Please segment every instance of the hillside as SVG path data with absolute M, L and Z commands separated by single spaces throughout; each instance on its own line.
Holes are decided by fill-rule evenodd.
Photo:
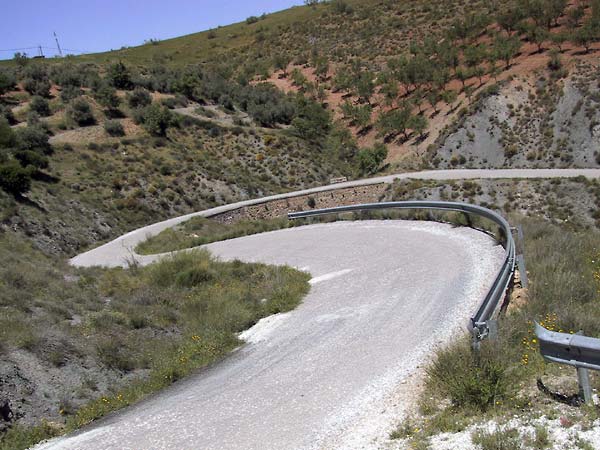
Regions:
M 57 424 L 39 433 L 54 433 L 86 422 L 74 412 L 92 402 L 91 420 L 111 410 L 97 407 L 102 396 L 117 397 L 131 380 L 147 380 L 152 366 L 142 354 L 125 364 L 103 360 L 102 341 L 79 345 L 75 336 L 116 331 L 127 336 L 155 335 L 174 345 L 190 331 L 184 319 L 158 314 L 151 323 L 139 323 L 137 302 L 159 301 L 170 288 L 183 299 L 187 291 L 204 292 L 205 282 L 155 286 L 149 294 L 140 287 L 151 274 L 139 270 L 78 272 L 66 266 L 65 259 L 145 224 L 227 203 L 326 184 L 334 177 L 363 178 L 379 173 L 433 168 L 600 167 L 600 94 L 598 52 L 600 48 L 600 2 L 596 0 L 517 0 L 512 2 L 401 0 L 335 0 L 291 9 L 195 34 L 110 52 L 43 61 L 20 55 L 0 65 L 0 259 L 2 268 L 0 319 L 19 326 L 5 337 L 0 378 L 12 388 L 0 401 L 12 401 L 22 426 L 38 425 L 43 417 Z M 552 182 L 518 185 L 523 197 L 510 182 L 487 183 L 465 199 L 562 223 L 570 219 L 575 230 L 599 228 L 598 190 L 580 183 L 560 191 Z M 250 273 L 277 269 L 223 267 L 202 257 L 182 262 L 179 269 L 194 278 L 197 270 L 210 270 L 210 283 L 222 272 L 241 284 L 245 269 Z M 393 198 L 422 197 L 447 198 L 452 192 L 437 185 L 395 189 Z M 275 309 L 249 309 L 227 332 L 240 329 Z M 305 286 L 301 274 L 290 274 L 289 287 L 298 302 Z M 349 201 L 392 197 L 378 190 L 363 196 L 349 193 Z M 220 349 L 197 365 L 211 361 L 235 344 L 228 335 Z M 30 403 L 25 393 L 45 386 L 46 394 Z M 63 379 L 65 366 L 79 374 L 76 378 Z M 33 371 L 51 374 L 33 379 Z M 61 382 L 69 384 L 69 392 L 60 389 Z M 110 323 L 104 329 L 100 315 Z

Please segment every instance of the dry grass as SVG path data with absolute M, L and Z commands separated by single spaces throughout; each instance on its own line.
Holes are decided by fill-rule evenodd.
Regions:
M 1 355 L 9 361 L 16 350 L 28 352 L 40 371 L 69 362 L 69 371 L 77 371 L 80 366 L 92 368 L 88 378 L 78 391 L 82 393 L 66 400 L 75 408 L 59 406 L 65 399 L 49 397 L 46 401 L 51 413 L 42 418 L 66 424 L 57 428 L 44 425 L 28 428 L 23 424 L 41 420 L 39 411 L 0 437 L 1 450 L 25 448 L 46 435 L 75 429 L 110 412 L 133 403 L 191 373 L 196 369 L 216 361 L 241 343 L 235 335 L 265 316 L 294 308 L 308 291 L 308 275 L 289 268 L 237 262 L 225 263 L 214 259 L 205 251 L 189 252 L 144 268 L 72 270 L 63 263 L 42 255 L 11 232 L 0 237 L 0 256 L 7 264 L 1 267 L 0 313 Z M 122 381 L 100 390 L 88 388 L 102 379 L 104 372 L 121 374 Z M 12 398 L 13 408 L 22 400 Z

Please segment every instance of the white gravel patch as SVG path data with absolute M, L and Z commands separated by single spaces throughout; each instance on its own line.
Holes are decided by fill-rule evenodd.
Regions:
M 289 311 L 288 313 L 280 313 L 269 316 L 259 320 L 255 325 L 239 334 L 238 337 L 248 343 L 255 344 L 266 340 L 290 315 Z
M 493 421 L 473 425 L 461 432 L 455 433 L 442 433 L 432 437 L 430 441 L 430 449 L 435 450 L 476 450 L 480 448 L 472 442 L 471 435 L 479 430 L 490 433 L 503 431 L 509 429 L 518 429 L 522 440 L 534 437 L 536 427 L 547 428 L 550 445 L 547 449 L 560 450 L 581 449 L 581 443 L 585 442 L 595 449 L 600 448 L 600 420 L 594 421 L 591 428 L 584 430 L 580 424 L 575 424 L 571 426 L 562 426 L 561 418 L 551 419 L 543 416 L 535 419 L 514 418 L 503 424 L 499 424 Z

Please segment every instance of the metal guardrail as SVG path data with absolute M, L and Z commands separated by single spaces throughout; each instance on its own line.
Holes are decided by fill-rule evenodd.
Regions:
M 593 370 L 600 371 L 600 339 L 588 337 L 578 334 L 570 334 L 551 331 L 536 323 L 535 326 L 535 332 L 539 342 L 540 352 L 546 361 L 573 366 L 577 369 L 580 388 L 580 394 L 586 403 L 592 402 L 592 395 L 588 370 Z
M 386 202 L 354 205 L 298 212 L 288 214 L 288 219 L 295 219 L 350 212 L 381 210 L 388 209 L 438 210 L 478 215 L 490 220 L 499 226 L 505 240 L 504 245 L 506 252 L 504 261 L 490 289 L 470 320 L 469 328 L 476 343 L 490 334 L 491 321 L 500 305 L 513 278 L 516 258 L 515 256 L 516 248 L 509 223 L 500 215 L 490 209 L 479 206 L 456 202 L 428 201 L 402 201 L 400 202 Z

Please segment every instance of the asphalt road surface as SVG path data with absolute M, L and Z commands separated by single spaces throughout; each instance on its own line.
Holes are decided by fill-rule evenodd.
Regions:
M 469 317 L 483 297 L 502 263 L 504 250 L 485 234 L 468 228 L 453 228 L 447 224 L 401 221 L 365 221 L 321 224 L 282 230 L 207 245 L 212 253 L 223 258 L 291 265 L 309 272 L 313 275 L 311 292 L 295 311 L 264 319 L 241 336 L 248 342 L 223 361 L 180 382 L 151 398 L 88 427 L 77 434 L 37 446 L 38 450 L 171 449 L 333 449 L 380 448 L 406 407 L 415 399 L 415 383 L 435 346 L 450 339 L 457 331 L 465 329 Z
M 135 230 L 106 244 L 77 256 L 70 261 L 73 265 L 87 267 L 97 265 L 109 267 L 125 266 L 133 259 L 143 264 L 155 259 L 135 254 L 134 249 L 137 244 L 162 231 L 197 216 L 208 217 L 243 207 L 275 200 L 351 187 L 357 187 L 385 183 L 391 183 L 396 179 L 421 179 L 444 180 L 471 179 L 504 179 L 567 178 L 582 176 L 589 178 L 600 178 L 600 169 L 458 169 L 454 170 L 440 170 L 404 173 L 352 181 L 255 199 L 243 201 L 206 210 L 174 218 Z

